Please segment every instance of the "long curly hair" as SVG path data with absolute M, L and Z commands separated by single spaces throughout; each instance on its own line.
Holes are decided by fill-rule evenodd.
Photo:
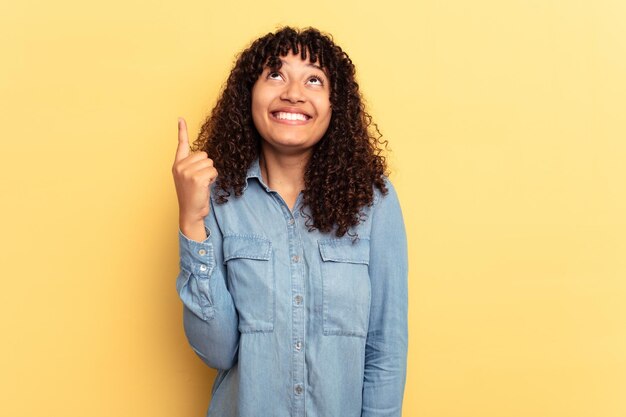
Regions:
M 348 230 L 365 219 L 361 208 L 373 205 L 375 185 L 385 195 L 388 191 L 383 177 L 388 175 L 386 161 L 381 145 L 389 146 L 367 112 L 355 76 L 355 67 L 346 53 L 333 42 L 332 36 L 311 27 L 301 30 L 287 26 L 259 38 L 239 54 L 214 108 L 201 127 L 200 132 L 191 149 L 207 152 L 219 174 L 215 184 L 218 204 L 226 203 L 232 192 L 237 197 L 242 195 L 248 168 L 260 154 L 262 139 L 253 122 L 251 107 L 252 88 L 266 65 L 274 70 L 280 68 L 280 56 L 300 53 L 303 60 L 309 59 L 312 63 L 318 62 L 329 76 L 332 114 L 327 131 L 314 146 L 304 174 L 303 203 L 300 210 L 309 231 L 331 232 L 334 227 L 337 238 L 344 235 L 357 236 Z M 304 212 L 304 206 L 309 208 L 311 216 Z

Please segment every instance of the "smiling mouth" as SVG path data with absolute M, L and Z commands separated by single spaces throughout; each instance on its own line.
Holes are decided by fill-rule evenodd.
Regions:
M 283 121 L 306 121 L 312 118 L 312 117 L 302 113 L 277 112 L 272 112 L 271 114 L 275 119 Z

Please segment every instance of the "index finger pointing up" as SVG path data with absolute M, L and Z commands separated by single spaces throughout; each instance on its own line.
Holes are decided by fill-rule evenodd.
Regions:
M 178 120 L 178 145 L 175 160 L 178 161 L 183 159 L 189 155 L 190 153 L 188 135 L 186 123 L 184 119 L 179 117 Z

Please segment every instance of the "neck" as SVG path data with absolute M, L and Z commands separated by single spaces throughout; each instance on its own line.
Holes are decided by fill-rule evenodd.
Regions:
M 262 150 L 259 156 L 259 163 L 262 177 L 264 181 L 271 189 L 298 192 L 304 189 L 304 172 L 310 155 L 280 155 Z

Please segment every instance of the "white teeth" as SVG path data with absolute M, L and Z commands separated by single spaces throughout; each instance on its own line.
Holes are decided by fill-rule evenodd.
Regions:
M 297 113 L 278 112 L 276 113 L 275 114 L 276 118 L 286 120 L 300 120 L 305 121 L 307 120 L 307 116 L 303 115 L 305 114 Z

